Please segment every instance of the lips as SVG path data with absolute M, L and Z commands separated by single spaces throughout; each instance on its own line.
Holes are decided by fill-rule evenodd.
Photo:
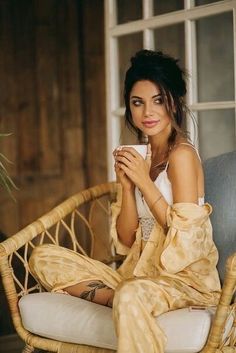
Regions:
M 141 123 L 145 126 L 145 127 L 150 128 L 154 127 L 160 123 L 160 120 L 146 120 Z

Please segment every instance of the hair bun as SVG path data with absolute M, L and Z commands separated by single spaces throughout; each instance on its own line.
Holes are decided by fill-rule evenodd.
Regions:
M 172 57 L 166 54 L 165 54 L 161 51 L 155 51 L 144 49 L 139 51 L 131 58 L 131 64 L 133 65 L 143 63 L 149 61 L 159 61 L 159 62 L 167 60 L 172 62 L 176 64 L 179 60 Z
M 179 60 L 172 57 L 167 54 L 165 54 L 161 51 L 155 51 L 144 49 L 137 52 L 131 59 L 131 70 L 139 71 L 148 72 L 152 70 L 153 74 L 162 79 L 173 94 L 175 92 L 179 96 L 184 96 L 186 93 L 185 72 L 180 68 L 178 64 Z

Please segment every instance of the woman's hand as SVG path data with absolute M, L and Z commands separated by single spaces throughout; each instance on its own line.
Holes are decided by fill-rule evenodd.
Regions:
M 149 174 L 151 162 L 151 148 L 148 144 L 147 156 L 145 161 L 143 158 L 134 148 L 130 147 L 123 147 L 122 150 L 116 150 L 114 155 L 116 163 L 115 168 L 117 172 L 117 175 L 120 180 L 121 184 L 126 182 L 131 183 L 141 189 L 145 184 L 146 182 L 151 180 Z
M 115 161 L 114 168 L 116 173 L 117 181 L 121 183 L 122 187 L 126 190 L 130 190 L 134 189 L 134 184 L 128 177 L 125 173 L 120 167 L 119 164 L 116 159 L 118 154 L 119 149 L 115 149 L 117 150 L 114 150 L 113 155 L 115 159 Z

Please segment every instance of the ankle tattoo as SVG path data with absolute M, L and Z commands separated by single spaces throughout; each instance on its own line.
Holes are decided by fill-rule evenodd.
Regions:
M 96 294 L 96 291 L 102 289 L 107 288 L 105 289 L 110 289 L 109 287 L 102 282 L 100 281 L 91 281 L 87 286 L 92 289 L 82 292 L 79 297 L 86 300 L 93 301 Z

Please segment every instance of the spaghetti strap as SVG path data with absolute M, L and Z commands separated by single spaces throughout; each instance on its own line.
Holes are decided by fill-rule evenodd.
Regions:
M 167 170 L 169 164 L 169 160 L 168 160 L 165 167 L 164 171 L 168 171 Z
M 195 150 L 200 161 L 201 163 L 201 158 L 199 152 L 195 146 L 189 143 L 184 142 L 177 144 L 179 145 L 183 144 L 181 145 L 186 145 L 191 147 Z
M 188 143 L 183 142 L 178 144 L 175 146 L 182 145 L 186 145 L 193 148 L 195 151 L 201 163 L 201 158 L 199 153 L 196 147 L 193 145 L 189 143 Z M 164 170 L 167 171 L 167 169 L 169 165 L 169 159 L 167 162 Z

